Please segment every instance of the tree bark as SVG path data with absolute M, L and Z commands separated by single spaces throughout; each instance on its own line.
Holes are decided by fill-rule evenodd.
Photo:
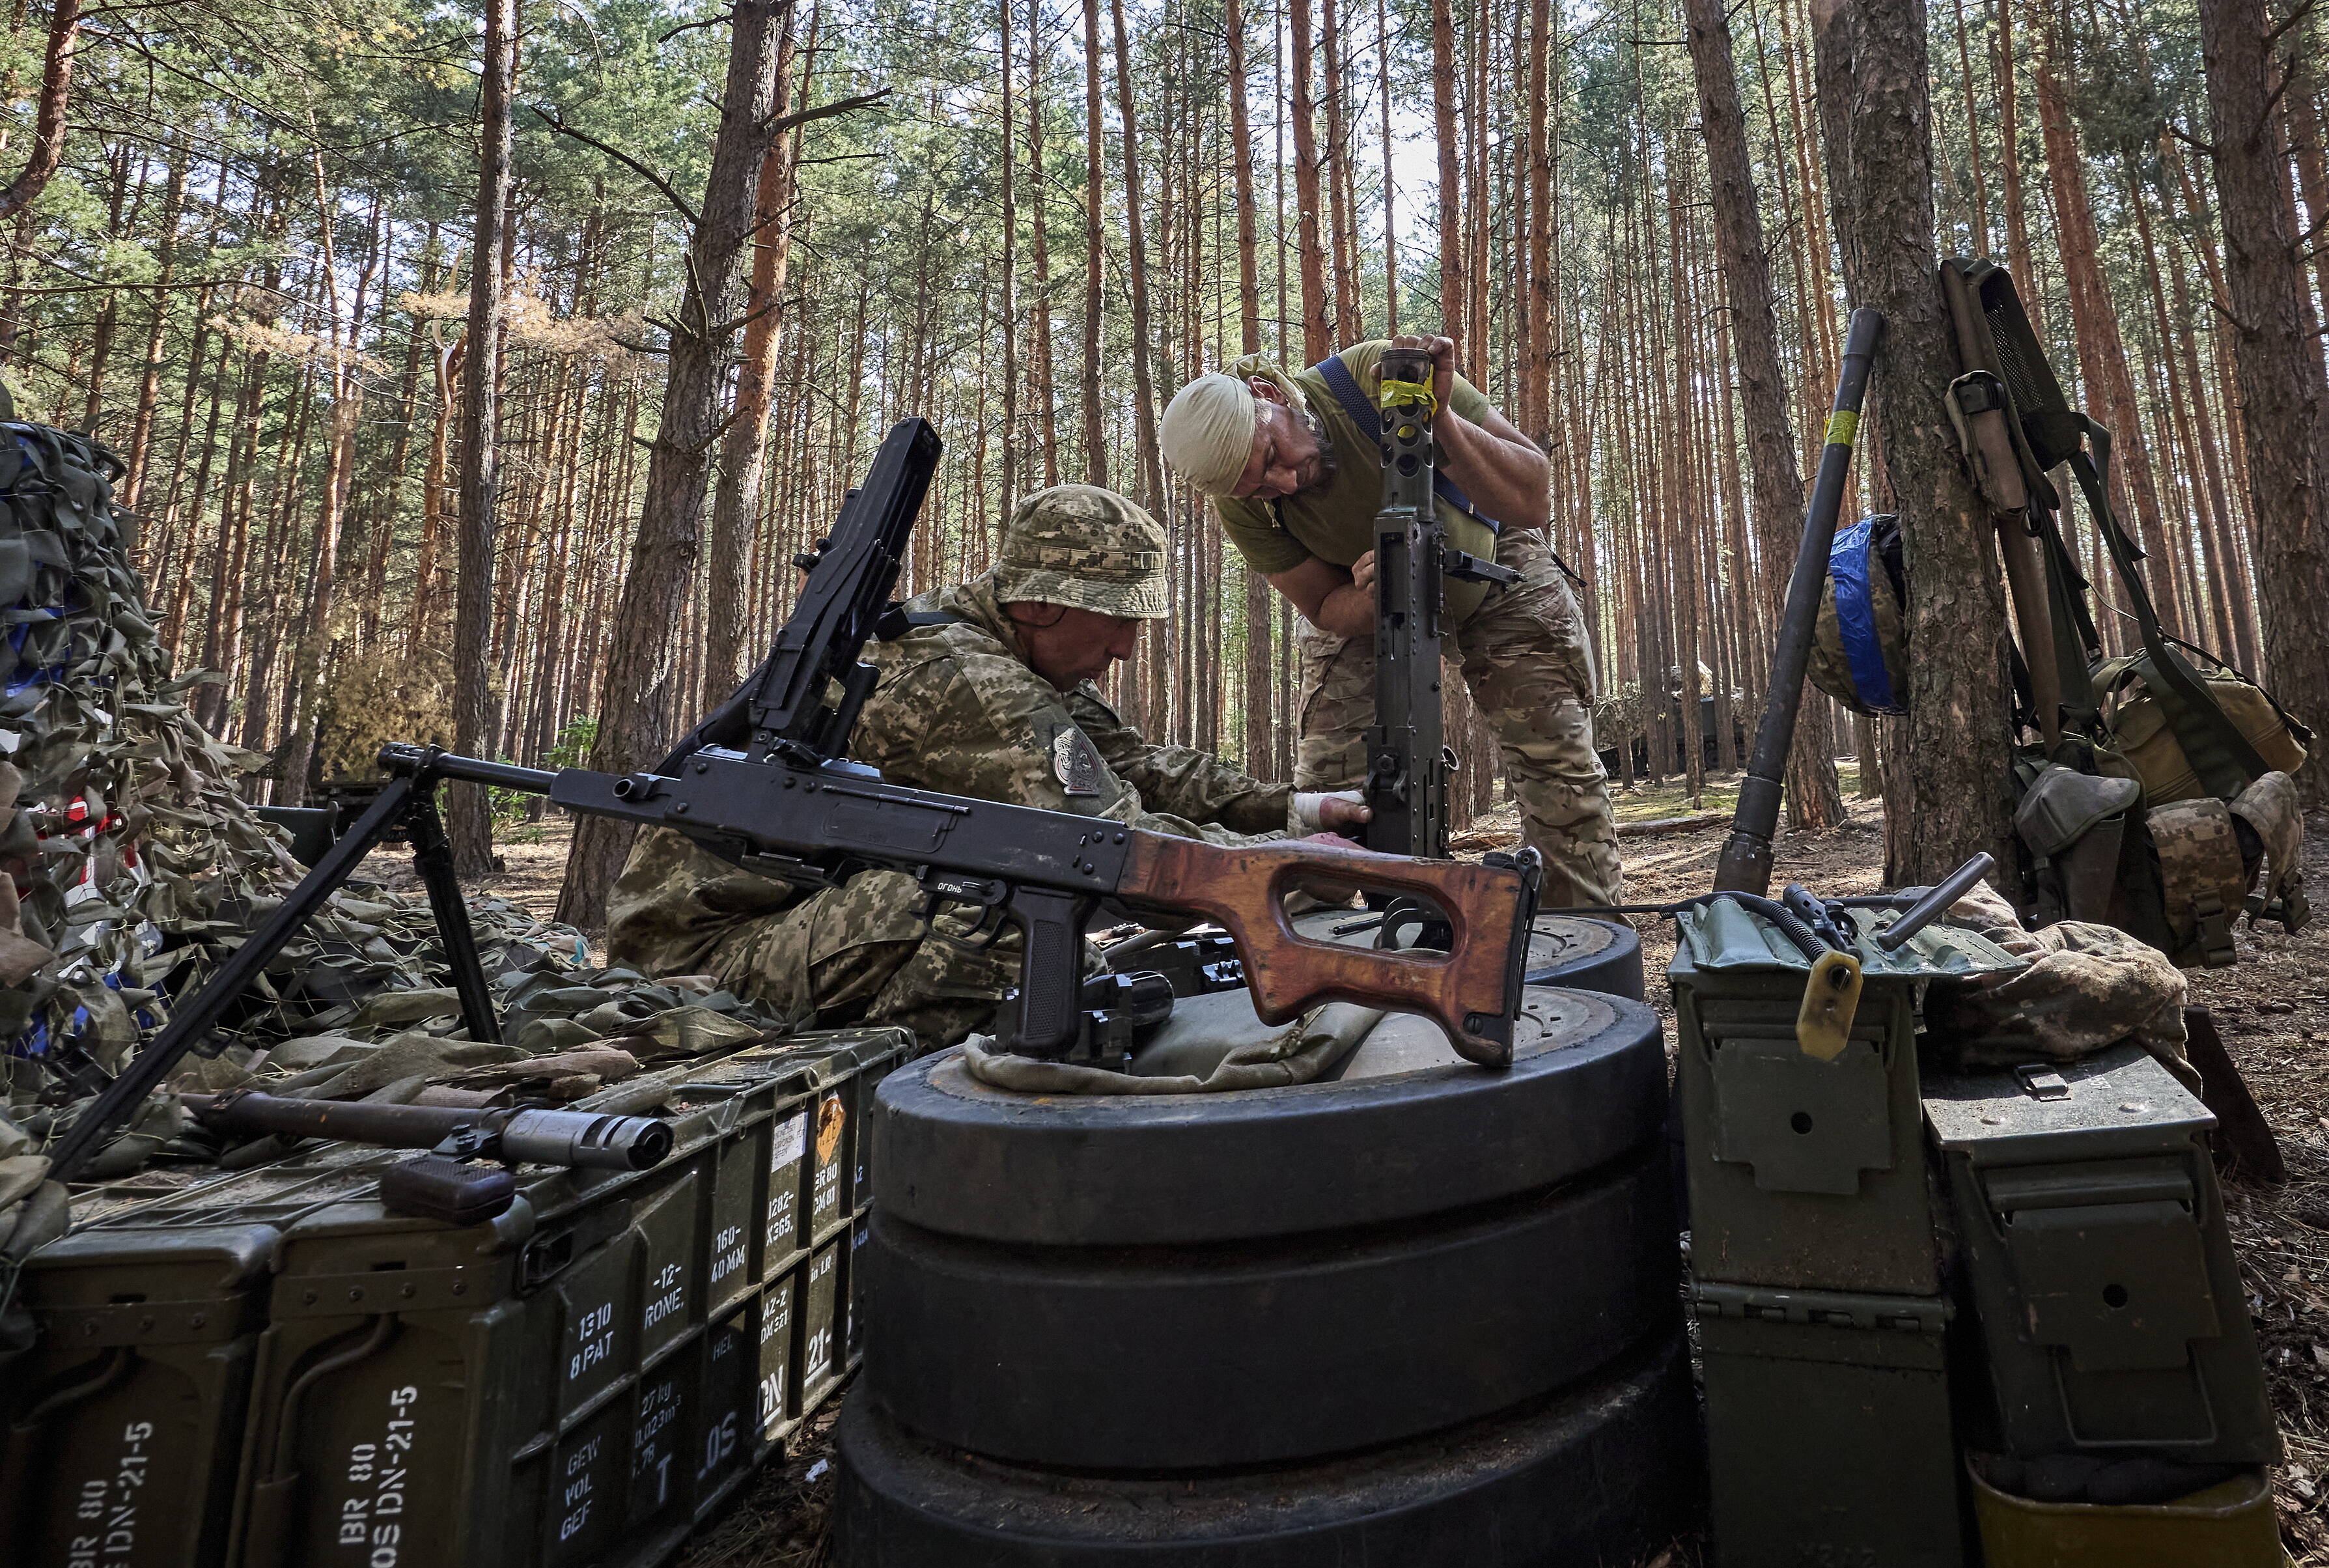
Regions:
M 1462 169 L 1457 137 L 1453 24 L 1449 0 L 1432 0 L 1430 14 L 1431 44 L 1431 88 L 1434 105 L 1438 179 L 1437 219 L 1438 228 L 1440 332 L 1455 341 L 1460 364 L 1465 345 L 1465 249 L 1461 221 Z
M 1136 391 L 1135 423 L 1144 503 L 1163 520 L 1168 510 L 1156 427 L 1155 394 L 1151 359 L 1154 345 L 1146 270 L 1147 266 L 1134 84 L 1123 0 L 1110 0 L 1123 146 L 1123 165 L 1127 211 L 1127 267 L 1132 309 L 1134 376 Z
M 745 675 L 743 580 L 746 534 L 760 506 L 783 292 L 788 259 L 793 165 L 799 132 L 797 128 L 772 140 L 760 162 L 755 194 L 750 287 L 733 419 L 722 439 L 712 504 L 706 588 L 706 666 L 708 685 L 723 694 Z M 795 0 L 780 0 L 775 116 L 786 113 L 794 45 Z
M 1891 814 L 1901 828 L 1900 853 L 1887 873 L 1893 882 L 1936 882 L 1979 850 L 2006 860 L 2008 700 L 2001 655 L 2004 611 L 1989 515 L 1965 474 L 1935 391 L 1954 376 L 1954 345 L 1936 282 L 1927 33 L 1923 0 L 1814 0 L 1815 66 L 1834 215 L 1850 300 L 1881 311 L 1887 319 L 1862 430 L 1875 430 L 1872 453 L 1889 477 L 1902 520 L 1909 581 L 1908 629 L 1910 658 L 1905 798 Z
M 778 51 L 775 35 L 784 0 L 736 0 L 717 132 L 704 195 L 688 249 L 687 281 L 670 335 L 665 397 L 648 464 L 646 491 L 611 635 L 603 685 L 601 722 L 589 762 L 598 770 L 624 774 L 649 762 L 668 742 L 675 724 L 674 632 L 683 620 L 702 544 L 706 470 L 711 448 L 721 432 L 721 391 L 734 359 L 731 351 L 747 289 L 758 172 L 765 161 L 773 130 Z M 589 930 L 604 927 L 607 893 L 619 874 L 632 835 L 627 826 L 588 817 L 578 821 L 556 918 Z
M 27 208 L 37 198 L 60 166 L 67 131 L 66 117 L 80 12 L 80 0 L 55 0 L 48 32 L 42 77 L 36 107 L 32 151 L 24 168 L 0 193 L 0 220 L 12 217 Z
M 485 0 L 484 66 L 480 101 L 480 173 L 472 243 L 471 285 L 459 430 L 457 567 L 453 629 L 455 747 L 466 755 L 487 745 L 493 649 L 489 647 L 499 457 L 498 366 L 504 322 L 504 241 L 512 184 L 511 100 L 516 61 L 516 0 Z M 479 786 L 454 785 L 448 792 L 448 825 L 457 874 L 475 880 L 490 873 L 493 856 L 488 797 Z
M 1730 317 L 1763 565 L 1761 591 L 1777 614 L 1801 540 L 1805 494 L 1787 406 L 1790 393 L 1781 366 L 1768 259 L 1735 71 L 1732 41 L 1722 0 L 1685 0 L 1685 19 L 1709 165 L 1711 202 Z M 1786 794 L 1791 827 L 1823 831 L 1843 820 L 1844 810 L 1833 759 L 1834 735 L 1826 704 L 1806 682 L 1788 766 Z
M 2329 392 L 2317 345 L 2305 330 L 2305 288 L 2289 204 L 2287 175 L 2272 118 L 2271 26 L 2261 0 L 2202 0 L 2199 7 L 2224 250 L 2224 269 L 2250 509 L 2255 529 L 2262 638 L 2268 676 L 2282 702 L 2300 714 L 2329 713 Z M 2329 805 L 2329 770 L 2307 768 L 2295 777 L 2308 807 Z
M 1253 182 L 1252 152 L 1246 84 L 1245 22 L 1240 0 L 1225 0 L 1232 165 L 1237 231 L 1241 354 L 1254 354 L 1260 350 L 1260 307 L 1257 248 L 1257 218 Z
M 1080 376 L 1081 420 L 1086 481 L 1096 487 L 1108 487 L 1108 469 L 1100 384 L 1101 331 L 1105 250 L 1103 226 L 1104 188 L 1102 100 L 1098 0 L 1084 0 L 1084 43 L 1086 103 L 1085 279 Z
M 1315 135 L 1310 0 L 1291 0 L 1292 128 L 1296 149 L 1297 247 L 1306 364 L 1315 364 L 1334 351 L 1326 287 L 1325 266 L 1319 231 L 1320 164 Z

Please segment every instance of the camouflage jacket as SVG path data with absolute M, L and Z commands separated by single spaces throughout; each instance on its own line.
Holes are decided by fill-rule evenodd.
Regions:
M 1256 779 L 1197 749 L 1153 743 L 1117 716 L 1089 683 L 1063 694 L 1029 667 L 987 578 L 971 583 L 921 595 L 908 609 L 955 617 L 868 648 L 882 679 L 859 717 L 850 753 L 898 784 L 1121 821 L 1144 829 L 1231 845 L 1285 836 L 1292 787 Z M 654 975 L 694 972 L 718 940 L 742 921 L 784 910 L 801 895 L 788 885 L 739 870 L 665 829 L 642 834 L 609 899 L 608 949 L 616 961 Z

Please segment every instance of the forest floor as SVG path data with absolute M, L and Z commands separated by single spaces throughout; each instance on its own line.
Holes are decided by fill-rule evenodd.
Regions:
M 2329 1568 L 2329 919 L 2292 939 L 2273 929 L 2239 930 L 2238 968 L 2191 975 L 2192 1001 L 2208 1006 L 2280 1142 L 2291 1178 L 2280 1186 L 2231 1185 L 2226 1202 L 2287 1453 L 2276 1488 L 2285 1541 L 2301 1568 Z M 793 1440 L 729 1516 L 690 1544 L 684 1568 L 808 1568 L 826 1559 L 826 1515 L 833 1491 L 829 1414 Z M 1830 897 L 1878 890 L 1883 856 L 1881 807 L 1853 797 L 1856 780 L 1847 764 L 1843 780 L 1850 819 L 1825 835 L 1781 835 L 1774 882 L 1798 881 Z M 1627 897 L 1633 902 L 1671 902 L 1705 890 L 1728 826 L 1717 825 L 1625 840 Z M 554 905 L 570 831 L 562 821 L 521 826 L 496 839 L 505 867 L 480 887 L 548 915 Z M 1730 808 L 1739 775 L 1713 775 L 1695 805 L 1676 787 L 1640 788 L 1616 799 L 1621 821 L 1648 821 Z M 1640 921 L 1652 1002 L 1671 1020 L 1667 992 L 1655 980 L 1673 954 L 1672 925 L 1661 921 Z M 2307 845 L 2308 877 L 2315 889 L 2329 889 L 2329 819 L 2315 818 Z M 1466 836 L 1481 847 L 1518 837 L 1510 808 L 1476 821 Z M 1683 1568 L 1700 1560 L 1695 1544 L 1683 1543 L 1652 1568 Z M 410 883 L 409 864 L 375 860 L 366 870 Z

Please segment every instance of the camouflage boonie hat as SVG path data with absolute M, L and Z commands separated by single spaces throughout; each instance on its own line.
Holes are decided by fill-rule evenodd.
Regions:
M 1064 605 L 1126 618 L 1156 619 L 1165 615 L 1164 558 L 1167 541 L 1164 528 L 1141 506 L 1108 490 L 1084 485 L 1065 485 L 1043 490 L 1021 501 L 1004 527 L 994 573 L 995 595 L 1002 602 L 1033 601 Z

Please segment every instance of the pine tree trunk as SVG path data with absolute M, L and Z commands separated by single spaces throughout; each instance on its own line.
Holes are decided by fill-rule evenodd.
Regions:
M 2100 260 L 2100 241 L 2079 144 L 2057 58 L 2067 47 L 2060 21 L 2047 27 L 2034 79 L 2073 323 L 2086 388 L 2113 435 L 2111 477 L 2115 508 L 2125 509 L 2130 500 L 2143 549 L 2155 563 L 2164 562 L 2168 551 L 2150 458 L 2137 411 L 2125 345 Z M 2190 636 L 2172 577 L 2160 581 L 2155 568 L 2151 590 L 2165 628 L 2173 636 Z
M 1111 0 L 1123 148 L 1123 166 L 1127 211 L 1127 264 L 1132 307 L 1134 378 L 1136 392 L 1135 421 L 1144 503 L 1169 524 L 1167 500 L 1157 440 L 1155 395 L 1151 357 L 1155 351 L 1150 308 L 1135 91 L 1123 0 Z
M 1880 458 L 1900 505 L 1909 581 L 1909 694 L 1906 720 L 1906 798 L 1892 813 L 1904 836 L 1892 874 L 1905 880 L 1937 882 L 1978 850 L 2006 859 L 2008 699 L 2000 659 L 2004 612 L 1989 516 L 1966 476 L 1935 391 L 1953 379 L 1956 351 L 1936 283 L 1927 36 L 1922 0 L 1838 0 L 1814 10 L 1815 71 L 1834 208 L 1850 299 L 1887 317 L 1869 399 Z
M 750 269 L 733 417 L 721 441 L 708 543 L 705 664 L 708 684 L 722 697 L 744 678 L 748 661 L 744 641 L 744 556 L 747 529 L 759 513 L 766 470 L 768 436 L 790 236 L 791 176 L 798 128 L 772 140 L 759 165 L 755 193 Z M 774 116 L 786 114 L 794 52 L 794 0 L 781 0 Z
M 511 98 L 516 51 L 516 0 L 485 0 L 484 71 L 480 101 L 480 175 L 474 230 L 470 301 L 459 430 L 457 570 L 453 628 L 455 747 L 466 755 L 488 746 L 493 651 L 489 646 L 499 462 L 498 364 L 504 324 L 504 242 L 511 197 Z M 456 784 L 448 790 L 448 827 L 457 875 L 473 880 L 489 874 L 493 857 L 488 800 L 483 788 Z
M 2329 395 L 2318 347 L 2305 330 L 2305 288 L 2271 115 L 2270 24 L 2261 0 L 2201 0 L 2200 14 L 2224 247 L 2224 266 L 2251 515 L 2254 520 L 2264 653 L 2277 696 L 2300 715 L 2329 713 Z M 2295 776 L 2308 807 L 2329 805 L 2329 775 L 2308 768 Z
M 1777 616 L 1801 540 L 1805 493 L 1787 410 L 1789 392 L 1779 357 L 1768 264 L 1734 66 L 1732 41 L 1722 0 L 1685 0 L 1685 17 L 1709 165 L 1711 202 L 1738 364 L 1739 391 L 1754 490 L 1754 510 L 1764 567 L 1760 591 Z M 1786 794 L 1791 827 L 1823 831 L 1842 822 L 1844 812 L 1833 759 L 1834 737 L 1825 704 L 1806 682 L 1788 762 Z
M 1320 163 L 1315 135 L 1310 0 L 1291 0 L 1290 21 L 1293 89 L 1292 124 L 1296 152 L 1297 244 L 1306 364 L 1315 364 L 1334 351 L 1323 248 L 1319 231 Z
M 686 286 L 671 331 L 665 395 L 648 467 L 646 492 L 611 636 L 603 685 L 602 717 L 589 765 L 600 771 L 625 773 L 649 763 L 667 743 L 681 716 L 673 712 L 680 683 L 673 640 L 688 604 L 701 544 L 707 461 L 721 420 L 721 391 L 734 359 L 730 347 L 747 288 L 758 174 L 768 154 L 777 87 L 778 25 L 784 0 L 737 0 L 716 139 L 699 220 L 690 241 Z M 606 899 L 628 850 L 630 828 L 603 818 L 579 819 L 556 917 L 588 930 L 604 925 Z
M 1048 194 L 1043 164 L 1043 78 L 1047 52 L 1044 44 L 1042 7 L 1036 0 L 1031 0 L 1028 35 L 1027 128 L 1033 291 L 1031 312 L 1029 393 L 1036 411 L 1045 488 L 1060 484 L 1051 320 L 1051 287 L 1047 219 Z
M 1086 71 L 1086 102 L 1085 280 L 1080 377 L 1081 420 L 1086 482 L 1103 488 L 1109 483 L 1100 383 L 1100 355 L 1105 250 L 1102 216 L 1104 201 L 1103 133 L 1098 0 L 1084 0 L 1084 53 Z
M 2000 171 L 2004 191 L 2008 265 L 2020 297 L 2034 327 L 2038 326 L 2041 297 L 2035 282 L 2024 202 L 2018 135 L 2018 82 L 2013 44 L 2013 12 L 2019 0 L 1996 0 L 1997 45 L 1993 59 L 1996 76 L 2000 132 Z
M 1226 0 L 1228 76 L 1234 198 L 1236 213 L 1241 353 L 1249 354 L 1260 351 L 1260 302 L 1258 272 L 1258 241 L 1252 151 L 1246 81 L 1245 22 L 1240 0 Z
M 1458 363 L 1463 363 L 1466 332 L 1465 247 L 1462 220 L 1462 169 L 1457 127 L 1457 85 L 1455 71 L 1453 22 L 1449 0 L 1432 0 L 1430 10 L 1431 46 L 1431 80 L 1438 175 L 1437 218 L 1438 230 L 1440 332 L 1456 342 Z

